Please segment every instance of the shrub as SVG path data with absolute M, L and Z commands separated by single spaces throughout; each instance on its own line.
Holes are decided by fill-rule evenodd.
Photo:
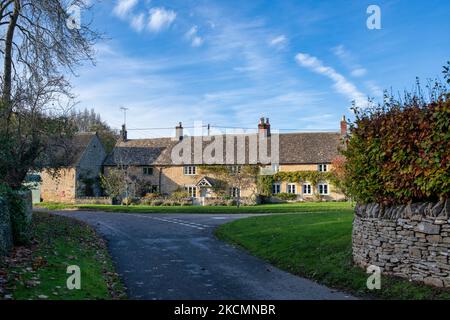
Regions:
M 177 201 L 185 199 L 190 198 L 190 197 L 189 193 L 184 190 L 180 189 L 175 190 L 170 196 L 170 199 Z
M 163 204 L 163 200 L 152 200 L 151 202 L 150 200 L 150 205 L 153 206 L 161 206 Z
M 280 193 L 275 196 L 275 197 L 280 199 L 282 200 L 289 201 L 289 200 L 291 201 L 297 199 L 297 195 L 296 194 L 286 193 Z
M 356 200 L 363 203 L 374 202 L 385 204 L 403 204 L 411 202 L 430 201 L 448 198 L 450 191 L 450 102 L 447 88 L 440 84 L 433 88 L 430 101 L 416 95 L 406 95 L 404 102 L 398 101 L 391 97 L 386 97 L 385 102 L 381 105 L 362 110 L 355 108 L 355 121 L 350 127 L 351 136 L 343 153 L 347 160 L 345 164 L 345 187 L 349 194 Z

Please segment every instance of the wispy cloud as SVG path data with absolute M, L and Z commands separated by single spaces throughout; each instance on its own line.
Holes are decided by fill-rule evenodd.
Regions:
M 322 61 L 315 57 L 305 53 L 298 53 L 296 56 L 296 60 L 299 65 L 319 74 L 326 76 L 334 82 L 334 87 L 336 91 L 350 99 L 354 101 L 358 105 L 364 104 L 367 99 L 365 95 L 357 89 L 357 88 L 353 83 L 348 80 L 341 74 L 337 72 L 334 68 L 324 65 Z
M 175 20 L 177 15 L 175 11 L 171 10 L 165 10 L 167 9 L 160 7 L 162 8 L 154 8 L 150 9 L 149 14 L 148 29 L 153 32 L 159 32 L 164 29 L 170 27 L 170 26 L 174 21 Z
M 350 72 L 352 76 L 357 77 L 361 77 L 366 75 L 368 71 L 356 62 L 356 58 L 343 46 L 345 45 L 340 45 L 333 48 L 332 47 L 332 52 L 339 58 L 344 65 L 350 69 Z
M 197 26 L 193 26 L 186 34 L 186 38 L 190 41 L 192 46 L 194 47 L 198 47 L 202 45 L 204 41 L 202 37 L 198 35 L 198 28 Z
M 145 26 L 145 14 L 143 13 L 139 13 L 141 14 L 134 15 L 131 19 L 130 25 L 135 31 L 140 32 L 144 30 Z
M 287 37 L 284 35 L 279 35 L 279 36 L 272 38 L 269 40 L 269 44 L 271 47 L 275 47 L 279 49 L 281 49 L 285 47 L 288 41 Z
M 113 10 L 113 13 L 117 16 L 123 19 L 127 18 L 134 8 L 138 3 L 139 0 L 118 0 Z

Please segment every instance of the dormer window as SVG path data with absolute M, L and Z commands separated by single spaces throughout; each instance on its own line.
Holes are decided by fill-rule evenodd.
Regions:
M 153 175 L 154 170 L 153 169 L 152 167 L 143 167 L 143 175 L 145 175 L 149 176 Z
M 196 166 L 185 166 L 184 169 L 184 175 L 196 175 Z

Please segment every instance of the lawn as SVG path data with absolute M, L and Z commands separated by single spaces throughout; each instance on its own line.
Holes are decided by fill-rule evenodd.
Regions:
M 112 205 L 72 205 L 53 203 L 41 203 L 36 206 L 53 210 L 77 209 L 84 210 L 92 210 L 112 212 L 139 213 L 226 213 L 230 214 L 243 213 L 295 213 L 332 212 L 338 212 L 344 210 L 349 210 L 352 205 L 348 202 L 307 202 L 303 203 L 269 204 L 250 206 L 242 206 L 238 208 L 234 206 L 152 206 L 134 205 L 130 206 Z
M 22 247 L 16 248 L 10 257 L 0 261 L 0 284 L 0 298 L 15 299 L 59 299 L 68 300 L 91 299 L 119 299 L 124 297 L 124 289 L 114 269 L 104 241 L 95 232 L 92 228 L 83 223 L 69 218 L 41 213 L 35 213 L 33 217 L 34 235 L 33 243 L 28 247 Z M 67 290 L 66 281 L 69 276 L 66 272 L 69 265 L 79 265 L 81 272 L 81 290 Z
M 383 276 L 381 290 L 369 291 L 366 287 L 367 275 L 363 270 L 353 266 L 351 256 L 351 235 L 353 214 L 351 208 L 341 209 L 336 212 L 325 212 L 330 210 L 331 206 L 326 206 L 324 212 L 318 212 L 311 214 L 298 214 L 254 217 L 237 221 L 223 225 L 216 230 L 216 235 L 221 239 L 241 247 L 253 254 L 286 271 L 309 278 L 331 287 L 347 291 L 361 297 L 388 299 L 450 299 L 450 291 L 440 290 L 420 285 L 401 279 Z

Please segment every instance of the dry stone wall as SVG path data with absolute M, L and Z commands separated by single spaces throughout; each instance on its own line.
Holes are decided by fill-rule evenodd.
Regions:
M 355 209 L 355 216 L 353 226 L 352 242 L 353 250 L 353 259 L 356 264 L 365 268 L 370 265 L 375 265 L 381 267 L 383 273 L 397 276 L 438 287 L 450 287 L 450 200 L 434 203 L 421 203 L 389 207 L 384 207 L 378 204 L 357 205 Z
M 12 235 L 11 222 L 8 201 L 0 194 L 0 255 L 6 254 L 12 247 L 13 243 Z

